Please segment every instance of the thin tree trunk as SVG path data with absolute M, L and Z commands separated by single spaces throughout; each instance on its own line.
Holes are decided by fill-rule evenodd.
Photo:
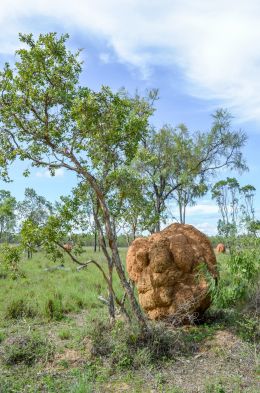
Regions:
M 102 193 L 92 176 L 88 174 L 86 177 L 92 186 L 95 192 L 100 203 L 100 206 L 102 210 L 105 226 L 107 239 L 112 253 L 112 260 L 123 287 L 126 292 L 133 312 L 140 325 L 144 330 L 148 330 L 147 322 L 145 317 L 135 297 L 134 292 L 129 283 L 126 277 L 120 257 L 115 235 L 113 231 L 113 226 L 111 222 L 110 214 Z
M 95 178 L 84 168 L 81 165 L 77 160 L 75 156 L 71 156 L 72 161 L 76 164 L 77 168 L 79 174 L 83 175 L 95 193 L 100 205 L 103 214 L 103 218 L 105 225 L 106 236 L 108 240 L 110 248 L 112 252 L 112 260 L 114 264 L 123 288 L 126 292 L 133 312 L 139 324 L 142 329 L 148 331 L 148 327 L 146 319 L 135 297 L 134 291 L 132 289 L 126 277 L 120 257 L 115 235 L 113 232 L 113 228 L 112 224 L 109 210 L 106 204 L 104 195 Z
M 98 251 L 97 250 L 97 231 L 96 226 L 95 224 L 94 237 L 94 252 Z
M 99 245 L 101 245 L 102 250 L 106 258 L 108 263 L 109 275 L 109 286 L 108 290 L 109 294 L 109 313 L 111 320 L 115 320 L 115 308 L 114 304 L 113 287 L 113 262 L 111 257 L 107 251 L 105 240 L 100 222 L 99 223 L 98 212 L 98 205 L 96 212 L 94 208 L 93 209 L 94 219 L 95 221 L 95 225 L 99 235 Z M 96 230 L 95 233 L 96 235 Z

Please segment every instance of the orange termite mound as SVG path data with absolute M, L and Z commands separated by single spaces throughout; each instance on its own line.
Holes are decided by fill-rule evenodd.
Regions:
M 216 252 L 219 253 L 225 253 L 226 249 L 224 244 L 223 243 L 219 243 L 216 248 Z
M 208 291 L 208 284 L 205 277 L 206 271 L 216 279 L 217 277 L 216 258 L 210 242 L 206 236 L 191 225 L 181 224 L 176 223 L 169 226 L 160 232 L 154 234 L 146 238 L 137 238 L 129 248 L 127 255 L 127 269 L 130 279 L 134 281 L 137 287 L 140 303 L 150 319 L 168 319 L 173 321 L 179 319 L 179 321 L 186 323 L 188 319 L 204 312 L 210 306 L 210 297 Z
M 63 243 L 63 248 L 67 251 L 71 252 L 73 248 L 73 245 L 70 243 L 65 243 L 64 245 Z

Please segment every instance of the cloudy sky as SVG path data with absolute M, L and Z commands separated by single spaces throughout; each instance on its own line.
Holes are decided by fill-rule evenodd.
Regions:
M 249 139 L 244 151 L 250 171 L 239 178 L 241 184 L 253 184 L 257 189 L 256 207 L 260 214 L 260 153 L 260 54 L 260 2 L 256 0 L 219 0 L 215 2 L 204 0 L 94 0 L 0 0 L 0 64 L 14 61 L 14 51 L 19 47 L 18 32 L 46 33 L 52 31 L 70 34 L 70 45 L 72 49 L 83 48 L 82 56 L 85 63 L 84 68 L 83 83 L 94 89 L 99 89 L 100 85 L 106 84 L 115 89 L 125 86 L 130 92 L 134 92 L 137 87 L 140 92 L 152 87 L 159 88 L 160 96 L 153 122 L 158 128 L 165 123 L 177 124 L 181 122 L 186 123 L 190 130 L 205 130 L 210 127 L 211 115 L 217 107 L 225 107 L 234 115 L 234 128 L 240 128 L 247 132 Z M 0 182 L 0 188 L 9 188 L 17 198 L 22 199 L 25 186 L 33 187 L 39 193 L 54 201 L 60 194 L 68 193 L 75 181 L 61 169 L 53 179 L 43 170 L 34 171 L 30 179 L 23 179 L 20 174 L 21 164 L 17 164 L 12 171 L 14 183 L 7 186 Z M 208 195 L 203 201 L 188 210 L 187 221 L 194 224 L 207 233 L 214 233 L 219 212 Z

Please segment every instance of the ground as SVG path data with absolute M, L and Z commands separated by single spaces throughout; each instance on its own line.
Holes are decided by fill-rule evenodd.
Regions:
M 41 253 L 36 253 L 30 261 L 24 259 L 21 266 L 24 276 L 14 279 L 8 277 L 0 279 L 0 393 L 22 392 L 26 393 L 39 392 L 79 393 L 96 392 L 185 392 L 189 393 L 202 392 L 209 393 L 242 392 L 255 393 L 260 391 L 259 345 L 255 336 L 250 335 L 252 321 L 234 318 L 231 309 L 226 314 L 213 316 L 214 312 L 200 325 L 174 328 L 175 342 L 170 343 L 174 349 L 169 356 L 162 357 L 156 361 L 147 361 L 150 353 L 146 352 L 147 348 L 135 349 L 136 354 L 128 354 L 124 341 L 117 342 L 120 332 L 125 332 L 119 316 L 117 330 L 110 330 L 116 345 L 101 352 L 107 344 L 104 338 L 107 333 L 95 325 L 100 318 L 105 324 L 107 320 L 106 306 L 98 299 L 98 295 L 106 296 L 106 288 L 98 271 L 93 267 L 77 272 L 75 266 L 66 259 L 65 270 L 45 270 L 56 265 Z M 94 254 L 89 248 L 81 259 L 92 257 L 102 261 L 101 253 Z M 162 328 L 165 335 L 173 328 L 165 324 Z M 121 253 L 124 259 L 126 250 L 122 248 Z

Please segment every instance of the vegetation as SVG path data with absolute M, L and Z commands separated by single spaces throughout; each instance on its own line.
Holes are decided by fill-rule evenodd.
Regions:
M 23 201 L 16 201 L 9 191 L 0 190 L 0 297 L 0 357 L 0 392 L 107 392 L 126 391 L 191 392 L 194 384 L 203 392 L 258 392 L 256 376 L 259 371 L 259 342 L 260 272 L 259 222 L 255 215 L 254 202 L 255 188 L 251 185 L 241 186 L 236 178 L 228 178 L 211 185 L 220 168 L 247 170 L 241 151 L 246 141 L 246 134 L 232 129 L 231 115 L 222 109 L 215 112 L 210 132 L 190 133 L 184 124 L 177 127 L 166 125 L 156 132 L 150 123 L 158 91 L 150 91 L 146 97 L 131 96 L 123 89 L 115 93 L 105 85 L 97 92 L 79 84 L 82 66 L 78 52 L 72 53 L 66 46 L 67 36 L 50 33 L 34 39 L 31 34 L 20 35 L 22 49 L 17 51 L 17 60 L 13 67 L 6 63 L 0 74 L 0 175 L 2 180 L 9 181 L 9 168 L 15 160 L 24 161 L 29 165 L 23 176 L 29 176 L 31 167 L 46 168 L 52 176 L 60 168 L 74 173 L 77 184 L 70 192 L 52 204 L 32 189 L 26 188 Z M 212 307 L 202 320 L 196 320 L 193 325 L 177 327 L 165 322 L 150 323 L 140 308 L 134 289 L 125 272 L 126 246 L 140 234 L 156 232 L 170 215 L 167 209 L 173 200 L 179 211 L 179 222 L 186 223 L 186 207 L 197 202 L 209 189 L 218 206 L 221 216 L 218 227 L 219 233 L 212 243 L 223 242 L 228 246 L 227 254 L 218 256 L 219 275 L 218 286 L 209 278 Z
M 260 338 L 259 325 L 259 309 L 254 308 L 253 292 L 246 301 L 223 307 L 217 300 L 204 320 L 197 325 L 176 328 L 160 323 L 152 324 L 150 336 L 145 335 L 136 324 L 129 326 L 122 318 L 118 318 L 114 325 L 109 324 L 106 317 L 106 306 L 98 297 L 107 299 L 107 289 L 101 275 L 97 274 L 95 267 L 90 265 L 87 270 L 78 270 L 65 254 L 64 269 L 59 269 L 60 265 L 55 264 L 41 252 L 36 252 L 30 260 L 24 253 L 20 266 L 24 274 L 16 280 L 10 278 L 1 279 L 0 295 L 5 301 L 0 304 L 0 381 L 3 392 L 32 392 L 37 391 L 58 392 L 106 392 L 124 389 L 130 392 L 148 392 L 152 390 L 165 392 L 191 392 L 189 383 L 200 387 L 203 392 L 214 391 L 221 386 L 224 391 L 257 392 L 257 375 L 259 364 L 257 353 Z M 223 255 L 219 260 L 220 266 L 220 283 L 229 279 L 230 275 L 228 256 Z M 95 254 L 92 248 L 87 248 L 80 257 L 81 260 L 91 259 Z M 107 265 L 102 253 L 98 253 L 98 257 L 102 262 L 102 266 L 107 270 Z M 123 294 L 118 281 L 115 275 L 116 289 Z M 121 257 L 124 261 L 126 249 L 120 249 Z M 239 371 L 240 379 L 235 378 Z M 228 376 L 223 370 L 228 369 Z M 200 377 L 206 373 L 207 378 Z

